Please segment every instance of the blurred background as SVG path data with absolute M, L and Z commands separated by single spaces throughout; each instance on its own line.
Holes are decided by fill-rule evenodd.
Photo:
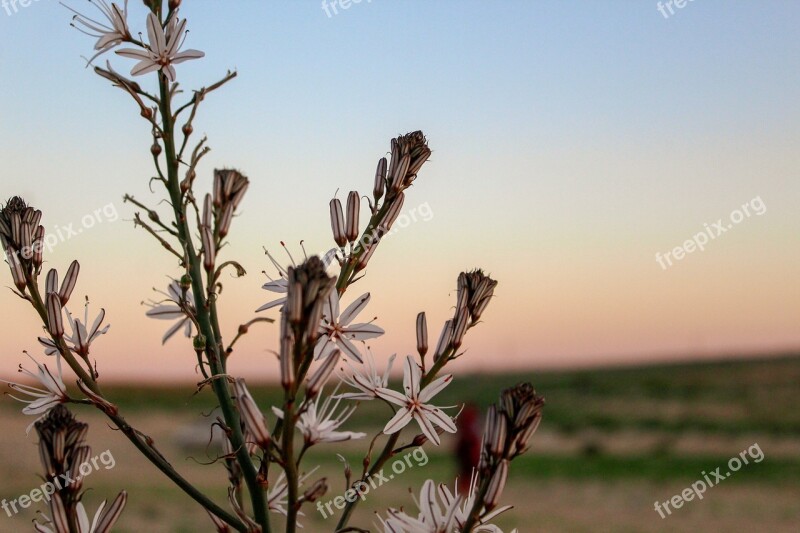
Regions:
M 471 331 L 443 405 L 470 402 L 482 410 L 506 387 L 528 379 L 547 400 L 544 420 L 530 453 L 514 464 L 507 499 L 517 507 L 497 523 L 525 531 L 797 530 L 800 463 L 800 362 L 799 132 L 800 44 L 795 36 L 800 6 L 789 1 L 589 2 L 368 1 L 185 2 L 180 12 L 189 19 L 186 47 L 204 50 L 206 58 L 176 66 L 183 90 L 209 85 L 233 68 L 239 77 L 203 103 L 194 130 L 212 146 L 197 179 L 209 187 L 213 168 L 236 166 L 252 181 L 224 257 L 243 263 L 248 276 L 227 280 L 220 304 L 228 337 L 271 296 L 259 287 L 275 273 L 263 249 L 289 264 L 282 240 L 295 258 L 331 249 L 327 201 L 351 190 L 370 191 L 375 165 L 395 135 L 421 128 L 435 153 L 404 202 L 410 222 L 385 241 L 349 297 L 372 293 L 366 313 L 388 332 L 370 345 L 379 362 L 414 351 L 414 318 L 424 309 L 433 337 L 452 312 L 457 272 L 480 266 L 501 282 L 481 326 Z M 149 191 L 151 137 L 131 100 L 84 66 L 95 42 L 69 26 L 71 12 L 52 0 L 8 3 L 0 6 L 0 156 L 5 163 L 0 198 L 19 194 L 42 211 L 47 232 L 64 236 L 46 255 L 47 265 L 63 270 L 76 257 L 83 266 L 75 295 L 90 297 L 92 313 L 104 307 L 112 329 L 92 346 L 102 378 L 133 423 L 154 437 L 181 470 L 222 499 L 225 490 L 222 466 L 198 467 L 215 456 L 206 443 L 210 394 L 193 395 L 195 355 L 182 337 L 161 345 L 166 323 L 145 318 L 142 304 L 180 272 L 167 253 L 131 221 L 137 209 L 121 201 L 124 192 L 162 209 L 160 191 Z M 118 462 L 113 470 L 96 473 L 86 500 L 94 504 L 125 486 L 133 493 L 119 531 L 206 531 L 210 523 L 190 500 L 172 488 L 90 409 L 78 410 L 78 417 L 93 424 L 89 439 L 95 451 L 112 450 Z M 38 485 L 35 436 L 24 437 L 28 420 L 11 398 L 0 401 L 1 498 L 14 498 Z M 7 290 L 0 298 L 0 378 L 14 378 L 25 349 L 39 358 L 39 324 L 33 312 Z M 229 370 L 248 379 L 265 407 L 274 396 L 276 327 L 254 327 L 237 346 Z M 432 461 L 386 486 L 359 509 L 359 522 L 368 528 L 373 510 L 414 503 L 407 490 L 427 477 L 452 483 L 456 475 L 454 440 L 430 451 Z M 663 520 L 653 502 L 665 501 L 757 442 L 765 460 L 746 467 Z M 378 406 L 366 405 L 350 425 L 373 433 L 386 419 Z M 340 465 L 329 449 L 308 458 L 338 481 Z M 0 531 L 26 530 L 33 508 L 15 517 L 0 516 Z M 145 7 L 137 0 L 128 5 L 131 30 L 144 31 Z M 95 61 L 127 74 L 133 63 L 109 53 Z M 364 442 L 337 450 L 359 465 Z M 309 531 L 331 529 L 308 510 Z M 89 2 L 65 1 L 81 12 L 100 15 Z

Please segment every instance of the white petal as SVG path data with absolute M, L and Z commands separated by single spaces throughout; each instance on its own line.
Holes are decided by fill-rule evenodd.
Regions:
M 420 387 L 421 371 L 411 355 L 408 355 L 405 362 L 403 383 L 405 395 L 413 399 L 419 396 Z
M 404 395 L 396 391 L 386 388 L 378 388 L 375 392 L 379 397 L 390 402 L 403 407 L 408 404 L 408 398 Z
M 381 328 L 372 324 L 353 324 L 343 329 L 344 334 L 350 339 L 357 340 L 364 340 L 376 338 L 384 334 L 386 332 Z
M 419 401 L 426 403 L 432 399 L 436 394 L 448 386 L 452 381 L 452 375 L 445 375 L 435 380 L 424 388 L 420 393 L 418 397 Z
M 357 299 L 346 308 L 339 318 L 339 325 L 346 326 L 368 305 L 370 298 L 370 293 L 365 293 L 357 298 Z
M 383 430 L 383 433 L 388 434 L 393 434 L 405 427 L 412 419 L 412 412 L 405 407 L 400 409 L 390 421 L 386 425 Z

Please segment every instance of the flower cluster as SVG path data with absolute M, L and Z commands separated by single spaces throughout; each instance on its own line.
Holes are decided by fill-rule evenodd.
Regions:
M 55 489 L 49 498 L 50 515 L 45 517 L 50 526 L 34 521 L 36 531 L 44 533 L 58 533 L 75 530 L 79 533 L 105 533 L 111 530 L 124 509 L 127 499 L 126 491 L 120 492 L 111 505 L 106 508 L 104 500 L 90 523 L 86 510 L 81 502 L 83 479 L 79 468 L 91 458 L 91 450 L 85 441 L 88 425 L 78 421 L 66 407 L 59 405 L 49 411 L 46 417 L 34 424 L 39 438 L 39 446 L 45 482 Z

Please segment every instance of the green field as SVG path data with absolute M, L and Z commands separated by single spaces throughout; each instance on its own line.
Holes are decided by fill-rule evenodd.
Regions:
M 529 454 L 514 462 L 504 500 L 516 507 L 496 522 L 505 530 L 536 531 L 797 531 L 800 519 L 800 356 L 787 356 L 768 359 L 642 367 L 485 376 L 460 376 L 436 399 L 446 406 L 463 402 L 465 398 L 485 408 L 503 388 L 528 379 L 547 400 L 543 422 Z M 116 531 L 190 532 L 213 530 L 204 512 L 172 486 L 119 435 L 109 429 L 98 413 L 84 407 L 74 410 L 79 418 L 92 424 L 89 441 L 95 451 L 111 450 L 117 463 L 113 469 L 99 471 L 85 480 L 90 489 L 85 498 L 90 508 L 125 487 L 130 493 L 129 505 Z M 207 446 L 204 426 L 210 419 L 199 415 L 214 411 L 212 394 L 193 395 L 190 387 L 114 387 L 109 393 L 132 424 L 149 434 L 180 471 L 223 502 L 226 478 L 221 465 L 200 466 L 214 458 L 215 448 Z M 13 499 L 40 485 L 34 434 L 25 439 L 24 428 L 31 420 L 18 414 L 18 406 L 9 398 L 0 403 L 3 484 L 1 498 Z M 373 513 L 389 506 L 414 506 L 407 489 L 427 478 L 452 483 L 455 475 L 451 438 L 437 448 L 428 448 L 429 464 L 410 469 L 368 496 L 352 524 L 375 530 Z M 749 464 L 706 492 L 703 499 L 688 502 L 664 520 L 654 511 L 654 501 L 666 501 L 701 477 L 701 472 L 726 466 L 728 459 L 756 443 L 763 454 L 763 461 Z M 357 471 L 367 443 L 363 441 L 316 449 L 307 455 L 308 468 L 318 465 L 333 487 L 327 498 L 343 493 L 344 483 L 335 453 L 343 453 Z M 363 403 L 349 428 L 374 434 L 386 419 L 385 406 L 376 402 Z M 0 531 L 31 531 L 29 522 L 35 515 L 32 508 L 14 517 L 0 516 Z M 306 509 L 305 531 L 333 531 L 333 519 L 325 520 L 312 508 Z M 277 400 L 279 393 L 274 387 L 250 387 L 257 401 L 264 407 Z

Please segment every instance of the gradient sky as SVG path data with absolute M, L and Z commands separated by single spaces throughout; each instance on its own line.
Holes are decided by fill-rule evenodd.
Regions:
M 214 81 L 232 67 L 240 77 L 203 104 L 195 131 L 208 134 L 213 151 L 199 172 L 207 187 L 213 167 L 237 166 L 251 178 L 251 186 L 224 257 L 239 259 L 249 272 L 245 278 L 226 281 L 221 304 L 228 333 L 265 301 L 263 245 L 285 259 L 278 242 L 287 241 L 298 258 L 300 238 L 312 253 L 332 247 L 326 204 L 336 191 L 370 190 L 376 160 L 387 152 L 390 137 L 420 128 L 435 153 L 406 199 L 406 208 L 428 205 L 434 217 L 415 222 L 385 241 L 369 266 L 368 277 L 349 291 L 350 299 L 369 289 L 374 297 L 367 310 L 389 333 L 372 345 L 379 358 L 413 351 L 415 313 L 426 309 L 433 338 L 452 309 L 457 272 L 480 265 L 500 281 L 496 299 L 466 343 L 469 352 L 456 364 L 477 371 L 589 365 L 794 349 L 800 346 L 800 179 L 800 78 L 799 3 L 695 0 L 665 19 L 654 2 L 408 1 L 364 0 L 329 18 L 318 2 L 187 1 L 182 9 L 190 30 L 186 46 L 206 51 L 206 58 L 176 67 L 186 89 Z M 3 198 L 19 193 L 44 212 L 45 228 L 81 223 L 82 217 L 106 206 L 118 214 L 59 244 L 47 257 L 48 265 L 64 269 L 74 257 L 83 263 L 76 295 L 89 294 L 93 310 L 105 307 L 112 328 L 92 349 L 104 378 L 178 379 L 193 376 L 193 355 L 185 339 L 159 345 L 166 323 L 148 320 L 140 303 L 179 271 L 157 244 L 129 221 L 134 211 L 120 200 L 125 191 L 154 205 L 160 197 L 149 193 L 149 131 L 129 99 L 83 66 L 94 42 L 69 27 L 70 13 L 53 0 L 38 0 L 10 15 L 0 9 L 0 151 Z M 32 310 L 7 291 L 0 296 L 0 348 L 4 361 L 0 374 L 11 375 L 25 350 L 41 354 L 35 337 L 40 331 Z M 754 198 L 767 207 L 664 271 L 655 259 Z M 265 378 L 275 376 L 275 326 L 256 327 L 233 357 L 232 371 Z M 130 4 L 131 27 L 143 31 L 144 9 L 137 0 Z M 127 73 L 133 62 L 108 54 L 116 69 Z M 88 2 L 73 0 L 68 4 L 89 11 Z

